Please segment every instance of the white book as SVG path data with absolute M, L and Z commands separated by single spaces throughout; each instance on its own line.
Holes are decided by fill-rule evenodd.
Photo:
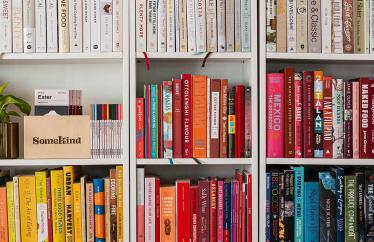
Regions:
M 144 207 L 145 199 L 144 195 L 145 191 L 145 186 L 144 182 L 145 174 L 144 168 L 137 168 L 136 170 L 137 174 L 136 179 L 137 182 L 136 187 L 136 197 L 137 213 L 139 212 L 144 216 Z M 141 221 L 137 221 L 138 224 L 143 224 L 144 226 L 144 217 L 143 220 Z
M 75 52 L 73 53 L 79 52 L 77 53 L 82 52 L 82 30 L 83 25 L 82 18 L 82 10 L 83 6 L 82 4 L 82 0 L 69 0 L 70 8 L 70 12 L 69 10 L 70 15 L 69 20 L 70 18 L 70 52 Z
M 187 28 L 188 48 L 188 52 L 196 52 L 196 32 L 195 13 L 195 9 L 194 4 L 195 6 L 195 0 L 187 0 Z
M 47 51 L 47 40 L 46 19 L 46 0 L 36 0 L 35 3 L 35 16 L 36 36 L 36 52 L 40 52 L 42 53 Z
M 211 128 L 210 135 L 211 139 L 215 139 L 219 140 L 220 120 L 220 92 L 212 92 L 211 95 L 211 118 L 210 123 L 211 121 L 210 130 Z
M 30 53 L 35 52 L 35 0 L 24 0 L 23 3 L 23 30 L 24 48 L 24 52 L 26 53 Z
M 297 40 L 296 39 L 296 0 L 287 0 L 287 47 L 287 51 L 290 53 L 295 53 L 296 51 Z
M 234 40 L 235 42 L 234 49 L 236 52 L 240 52 L 241 50 L 241 21 L 240 23 L 241 17 L 240 19 L 241 13 L 241 0 L 234 0 L 234 21 L 235 25 L 234 34 Z
M 195 8 L 196 28 L 196 40 L 197 52 L 206 52 L 206 13 L 205 0 L 196 0 L 195 3 Z
M 217 5 L 216 0 L 206 0 L 206 14 L 207 34 L 207 51 L 210 52 L 217 52 Z
M 113 52 L 122 52 L 123 48 L 123 41 L 122 37 L 123 31 L 123 15 L 122 8 L 123 10 L 122 4 L 123 4 L 122 0 L 113 0 Z
M 147 51 L 150 52 L 157 52 L 157 0 L 147 0 Z
M 112 24 L 113 19 L 112 4 L 112 0 L 101 0 L 100 3 L 100 17 L 101 17 L 100 21 L 101 25 L 101 52 L 112 52 L 113 42 L 112 38 L 113 36 L 113 28 Z
M 331 0 L 324 0 L 326 1 L 321 1 L 321 8 L 322 28 L 322 52 L 327 54 L 331 53 L 332 33 L 332 15 Z
M 250 0 L 241 0 L 241 51 L 244 52 L 250 52 L 251 48 L 251 4 Z
M 174 13 L 175 19 L 175 51 L 178 52 L 179 52 L 180 42 L 180 35 L 179 30 L 180 32 L 179 19 L 179 0 L 174 0 L 175 2 L 174 10 L 175 14 Z
M 370 17 L 370 53 L 373 54 L 374 52 L 374 0 L 370 0 L 369 19 Z
M 11 24 L 12 20 L 11 15 L 12 11 L 11 10 L 11 1 L 9 0 L 0 0 L 0 7 L 1 11 L 0 20 L 0 53 L 8 53 L 12 52 L 12 29 Z
M 146 12 L 146 0 L 137 0 L 139 1 L 135 1 L 136 7 L 136 51 L 141 52 L 145 52 L 146 50 L 146 37 L 147 32 L 146 28 L 147 18 L 146 20 L 147 15 L 145 14 Z M 166 8 L 166 3 L 165 6 Z
M 58 52 L 58 22 L 57 11 L 58 13 L 57 6 L 57 0 L 46 0 L 47 25 L 47 52 L 54 52 L 52 53 Z
M 22 5 L 22 0 L 12 0 L 12 47 L 13 53 L 19 53 L 23 52 L 23 18 L 22 16 L 23 12 Z
M 364 29 L 365 27 L 364 36 L 364 52 L 365 54 L 369 54 L 370 52 L 370 15 L 371 15 L 369 11 L 370 9 L 370 0 L 364 0 Z
M 208 78 L 207 83 L 207 133 L 206 131 L 207 135 L 207 158 L 210 158 L 210 149 L 211 127 L 211 99 L 210 95 L 211 91 L 210 92 L 211 86 L 211 80 L 212 79 Z
M 158 52 L 166 52 L 167 46 L 167 15 L 166 10 L 167 12 L 167 7 L 166 0 L 159 0 L 158 13 L 158 39 L 157 37 L 158 45 Z
M 91 31 L 90 27 L 91 21 L 91 13 L 90 9 L 91 1 L 89 0 L 83 0 L 83 20 L 82 18 L 83 24 L 82 36 L 83 40 L 83 52 L 90 52 L 91 46 L 91 35 L 90 31 Z
M 342 1 L 340 0 L 332 0 L 332 53 L 338 54 L 342 54 L 343 52 L 343 32 L 342 11 Z
M 175 11 L 174 0 L 166 0 L 167 4 L 167 52 L 174 52 L 176 51 L 175 44 L 175 37 L 176 39 L 175 32 Z
M 188 48 L 187 26 L 187 0 L 179 0 L 179 44 L 179 51 L 182 52 L 187 52 Z
M 145 211 L 144 215 L 145 220 L 144 241 L 147 242 L 151 242 L 155 241 L 155 216 L 156 218 L 155 211 L 155 181 L 155 177 L 146 177 L 144 181 L 144 190 L 145 196 L 144 203 Z
M 91 52 L 94 53 L 99 53 L 100 51 L 100 46 L 101 48 L 100 41 L 100 4 L 99 0 L 92 0 L 91 11 L 91 25 L 90 23 L 91 29 Z
M 69 22 L 69 0 L 58 0 L 58 29 L 59 45 L 58 43 L 59 48 L 59 52 L 66 53 L 70 52 L 70 43 Z
M 19 195 L 19 178 L 18 176 L 14 176 L 13 178 L 14 194 L 14 207 L 15 225 L 15 242 L 21 242 L 21 237 L 20 218 L 20 214 Z
M 234 12 L 235 4 L 235 0 L 227 0 L 226 3 L 226 51 L 228 52 L 232 52 L 236 49 L 234 48 L 235 42 L 234 31 L 235 27 Z
M 217 0 L 217 30 L 218 48 L 218 52 L 225 52 L 226 50 L 226 12 L 225 14 L 226 8 L 226 1 L 224 0 Z

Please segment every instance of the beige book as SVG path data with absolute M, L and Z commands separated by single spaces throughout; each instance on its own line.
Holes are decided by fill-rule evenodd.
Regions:
M 369 53 L 369 24 L 368 17 L 369 3 L 365 0 L 355 0 L 357 1 L 353 1 L 354 7 L 354 41 L 354 52 L 357 53 L 362 54 Z
M 69 19 L 69 0 L 58 0 L 58 27 L 59 47 L 59 52 L 66 53 L 70 52 L 70 48 Z
M 277 25 L 277 30 L 279 30 L 277 34 L 276 45 L 277 43 L 277 52 L 287 52 L 287 0 L 278 0 L 277 3 L 277 19 L 276 17 Z
M 296 14 L 296 28 L 297 50 L 295 51 L 299 52 L 304 53 L 308 52 L 308 13 L 307 9 L 308 5 L 307 0 L 297 0 L 296 5 L 297 9 Z
M 179 0 L 179 24 L 179 35 L 180 43 L 179 52 L 187 52 L 187 46 L 188 48 L 187 41 L 188 43 L 187 32 L 187 0 Z

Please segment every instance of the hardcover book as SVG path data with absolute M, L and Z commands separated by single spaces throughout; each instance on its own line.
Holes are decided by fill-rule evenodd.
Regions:
M 294 158 L 295 156 L 295 99 L 295 82 L 294 78 L 295 76 L 293 68 L 285 68 L 284 70 L 285 86 L 284 90 L 286 91 L 284 96 L 285 100 L 285 122 L 284 126 L 285 142 L 285 158 Z
M 342 1 L 340 0 L 332 0 L 331 2 L 332 14 L 331 12 L 332 24 L 332 37 L 331 35 L 332 44 L 331 48 L 332 53 L 338 54 L 342 54 L 343 52 L 343 23 L 343 16 L 342 18 L 343 12 L 343 8 Z
M 288 25 L 287 24 L 287 0 L 278 0 L 276 6 L 276 23 L 277 29 L 278 29 L 286 30 Z M 287 37 L 287 31 L 279 31 L 277 35 L 276 42 L 276 48 L 277 52 L 287 52 L 287 42 L 288 44 Z
M 302 158 L 303 156 L 303 78 L 303 73 L 299 72 L 300 73 L 295 73 L 294 85 L 295 87 L 295 106 L 294 111 L 295 109 L 295 158 Z
M 353 7 L 353 0 L 344 0 L 342 1 L 343 5 L 342 9 L 343 9 L 342 13 L 343 19 L 342 23 L 343 23 L 342 29 L 343 33 L 343 52 L 346 53 L 354 53 L 354 31 L 353 12 L 354 14 Z
M 330 77 L 325 77 L 324 80 L 324 91 L 323 118 L 323 140 L 324 158 L 333 158 L 333 112 L 332 107 L 333 103 L 332 94 L 332 78 Z
M 294 207 L 295 205 L 295 215 L 294 234 L 295 242 L 302 242 L 304 237 L 304 210 L 305 212 L 304 205 L 304 167 L 293 167 L 294 172 L 295 202 Z
M 297 49 L 297 25 L 296 27 L 297 21 L 296 4 L 296 0 L 287 0 L 287 52 L 291 53 L 295 53 Z M 278 36 L 281 31 L 278 31 L 277 34 Z
M 172 111 L 173 104 L 172 99 L 173 101 L 172 94 L 172 82 L 170 81 L 164 81 L 163 84 L 163 144 L 164 150 L 163 152 L 164 158 L 172 158 L 173 156 L 173 135 L 172 122 L 173 124 L 172 115 Z
M 173 187 L 161 187 L 160 190 L 160 223 L 161 241 L 166 242 L 174 242 L 175 240 L 176 231 L 175 214 L 175 188 Z
M 314 72 L 303 72 L 303 95 L 302 93 L 303 99 L 303 158 L 312 158 L 314 154 L 314 97 Z
M 344 205 L 345 221 L 345 232 L 344 237 L 345 235 L 345 241 L 350 242 L 358 241 L 357 240 L 357 188 L 357 184 L 356 177 L 353 175 L 346 175 L 344 178 L 344 201 L 345 207 Z
M 236 127 L 236 123 L 235 104 L 235 92 L 231 91 L 228 94 L 228 140 L 227 144 L 228 143 L 227 147 L 228 147 L 227 157 L 232 158 L 236 157 L 235 156 L 235 145 Z
M 343 158 L 344 150 L 344 94 L 344 83 L 342 79 L 333 79 L 332 93 L 333 99 L 333 158 Z
M 345 241 L 344 240 L 344 168 L 335 167 L 331 169 L 332 173 L 331 174 L 335 180 L 335 190 L 336 194 L 335 198 L 336 210 L 336 241 L 341 242 Z
M 136 98 L 136 157 L 139 158 L 144 158 L 144 120 L 145 122 L 144 115 L 144 98 Z
M 296 50 L 299 54 L 299 52 L 303 53 L 308 52 L 308 1 L 306 0 L 297 0 L 296 3 L 296 36 L 297 48 Z
M 352 154 L 353 152 L 352 158 L 357 159 L 359 159 L 360 149 L 360 117 L 360 113 L 359 108 L 360 104 L 359 102 L 360 94 L 359 83 L 356 81 L 352 83 Z M 372 143 L 373 135 L 373 130 L 372 130 L 369 141 L 370 141 L 369 147 L 370 146 L 372 146 L 373 142 Z M 370 99 L 371 103 L 373 100 L 371 97 Z
M 358 237 L 358 241 L 361 242 L 367 241 L 365 239 L 365 208 L 364 204 L 365 198 L 364 200 L 365 193 L 364 195 L 365 183 L 365 176 L 363 172 L 355 172 L 356 179 L 357 183 L 357 225 L 358 232 L 357 230 Z
M 192 112 L 192 124 L 193 133 L 192 137 L 193 151 L 193 157 L 198 158 L 205 158 L 207 155 L 207 119 L 206 115 L 207 111 L 207 97 L 206 99 L 207 91 L 207 76 L 193 76 L 193 82 L 192 89 L 193 87 L 192 104 L 193 107 Z
M 211 114 L 210 123 L 211 121 L 210 128 L 210 157 L 213 158 L 219 158 L 220 156 L 220 114 L 223 110 L 220 110 L 221 96 L 221 80 L 217 79 L 214 79 L 210 80 L 210 89 L 211 87 L 210 94 L 210 116 Z
M 172 126 L 173 134 L 172 140 L 173 150 L 173 157 L 176 158 L 182 158 L 182 125 L 182 84 L 180 79 L 174 79 L 173 81 L 172 94 L 172 99 L 173 97 L 172 104 L 172 118 L 173 128 Z
M 290 169 L 288 170 L 284 170 L 285 178 L 285 192 L 284 196 L 285 210 L 284 218 L 285 222 L 285 230 L 284 241 L 286 242 L 293 241 L 294 239 L 294 235 L 295 213 L 295 196 L 294 189 L 295 191 L 294 174 L 294 170 Z
M 317 158 L 322 158 L 323 156 L 323 101 L 323 72 L 321 71 L 315 71 L 314 74 L 314 157 Z
M 191 219 L 190 217 L 191 211 L 190 207 L 191 205 L 189 201 L 190 201 L 190 181 L 188 180 L 178 180 L 174 183 L 176 183 L 176 215 L 177 221 L 179 221 L 176 225 L 176 233 L 177 237 L 176 242 L 188 242 L 190 238 Z
M 368 172 L 365 175 L 365 228 L 366 234 L 365 234 L 367 241 L 372 241 L 374 238 L 374 220 L 372 219 L 374 215 L 374 206 L 373 208 L 374 200 L 374 175 L 373 175 Z
M 304 237 L 305 235 L 304 241 L 309 242 L 318 241 L 319 239 L 318 235 L 319 235 L 321 225 L 320 224 L 318 219 L 320 211 L 321 211 L 319 201 L 320 203 L 319 194 L 319 186 L 318 182 L 305 182 L 305 219 L 304 228 L 305 232 Z M 324 241 L 329 241 L 327 240 L 321 240 Z
M 183 74 L 181 80 L 182 78 L 182 95 L 183 93 L 182 100 L 183 105 L 182 109 L 183 115 L 182 114 L 183 121 L 182 125 L 183 131 L 182 129 L 183 139 L 182 147 L 183 149 L 183 158 L 191 158 L 193 150 L 192 149 L 192 140 L 193 136 L 192 129 L 193 124 L 192 121 L 193 112 L 192 105 L 192 75 L 190 74 Z
M 370 87 L 369 89 L 370 82 L 368 78 L 360 78 L 359 82 L 360 92 L 360 97 L 359 101 L 360 105 L 360 119 L 360 135 L 359 133 L 360 139 L 360 158 L 370 158 L 370 151 L 368 146 L 369 142 L 369 129 L 370 129 L 369 125 L 370 115 L 369 105 Z
M 322 51 L 322 45 L 321 16 L 321 0 L 316 0 L 314 1 L 308 1 L 308 52 L 313 53 L 321 53 Z
M 353 85 L 351 81 L 346 81 L 344 84 L 344 98 L 345 96 L 344 105 L 344 120 L 345 118 L 344 125 L 344 158 L 351 158 L 353 157 L 352 136 L 352 106 L 353 96 L 352 98 L 353 91 L 352 89 Z
M 336 181 L 331 172 L 319 172 L 318 177 L 319 175 L 319 188 L 320 198 L 319 202 L 320 204 L 319 215 L 319 219 L 320 223 L 319 225 L 320 231 L 319 235 L 320 241 L 336 241 L 336 194 L 335 196 L 336 190 Z
M 276 171 L 272 171 L 271 174 L 271 188 L 270 209 L 272 214 L 270 220 L 270 225 L 271 233 L 270 235 L 271 241 L 278 241 L 279 237 L 279 173 Z
M 35 176 L 31 175 L 25 175 L 23 176 L 19 176 L 19 196 L 20 210 L 20 214 L 24 216 L 20 219 L 21 223 L 21 241 L 36 242 L 38 241 L 37 223 L 36 200 Z M 59 241 L 57 235 L 55 241 Z M 61 229 L 61 227 L 57 227 L 56 230 Z M 4 196 L 6 196 L 5 191 L 4 187 Z M 6 215 L 2 218 L 7 219 Z M 62 220 L 59 221 L 62 222 Z

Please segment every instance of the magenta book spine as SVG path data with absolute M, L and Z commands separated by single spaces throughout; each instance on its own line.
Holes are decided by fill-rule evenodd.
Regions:
M 223 180 L 219 180 L 218 182 L 217 180 L 217 242 L 223 242 L 223 238 L 224 238 L 223 234 L 224 216 L 223 212 L 224 208 L 224 191 L 223 184 L 224 186 Z
M 302 91 L 303 93 L 302 84 L 302 79 L 303 73 L 295 73 L 294 83 L 295 87 L 295 140 L 295 158 L 302 158 L 303 156 L 303 127 L 302 123 L 303 123 L 302 117 L 303 113 L 303 100 Z

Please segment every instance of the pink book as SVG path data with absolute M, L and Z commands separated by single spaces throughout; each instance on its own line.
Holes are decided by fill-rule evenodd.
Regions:
M 146 177 L 144 181 L 144 197 L 145 195 L 144 202 L 144 222 L 145 220 L 144 228 L 145 226 L 144 233 L 144 241 L 156 241 L 156 230 L 155 232 L 156 224 L 156 219 L 155 221 L 156 213 L 155 215 L 156 209 L 155 188 L 155 177 Z
M 352 140 L 353 152 L 353 156 L 354 160 L 359 158 L 360 147 L 359 145 L 360 141 L 359 136 L 360 131 L 359 122 L 360 122 L 359 117 L 359 97 L 360 93 L 359 86 L 359 82 L 353 82 L 352 90 L 353 94 L 352 100 L 353 104 L 352 109 Z
M 267 76 L 267 99 L 266 103 L 267 115 L 267 128 L 266 145 L 267 157 L 272 158 L 284 158 L 284 74 L 280 73 L 268 73 Z
M 303 92 L 302 85 L 302 81 L 303 73 L 298 72 L 300 73 L 295 73 L 294 83 L 295 87 L 295 158 L 302 158 L 303 156 L 303 128 L 302 124 L 303 122 L 302 118 L 303 112 L 302 113 L 303 105 L 303 101 L 302 103 L 303 98 L 302 94 Z
M 217 242 L 223 242 L 223 223 L 224 225 L 223 218 L 223 214 L 224 204 L 223 206 L 224 200 L 224 184 L 223 180 L 218 180 L 217 183 Z
M 146 158 L 151 158 L 151 137 L 150 133 L 151 133 L 150 128 L 151 124 L 150 113 L 151 100 L 150 93 L 150 85 L 146 85 L 146 118 L 147 116 L 146 122 L 147 126 L 146 124 Z
M 144 168 L 138 168 L 137 171 L 137 242 L 144 242 L 145 237 L 144 236 L 144 229 L 145 231 L 144 224 Z

